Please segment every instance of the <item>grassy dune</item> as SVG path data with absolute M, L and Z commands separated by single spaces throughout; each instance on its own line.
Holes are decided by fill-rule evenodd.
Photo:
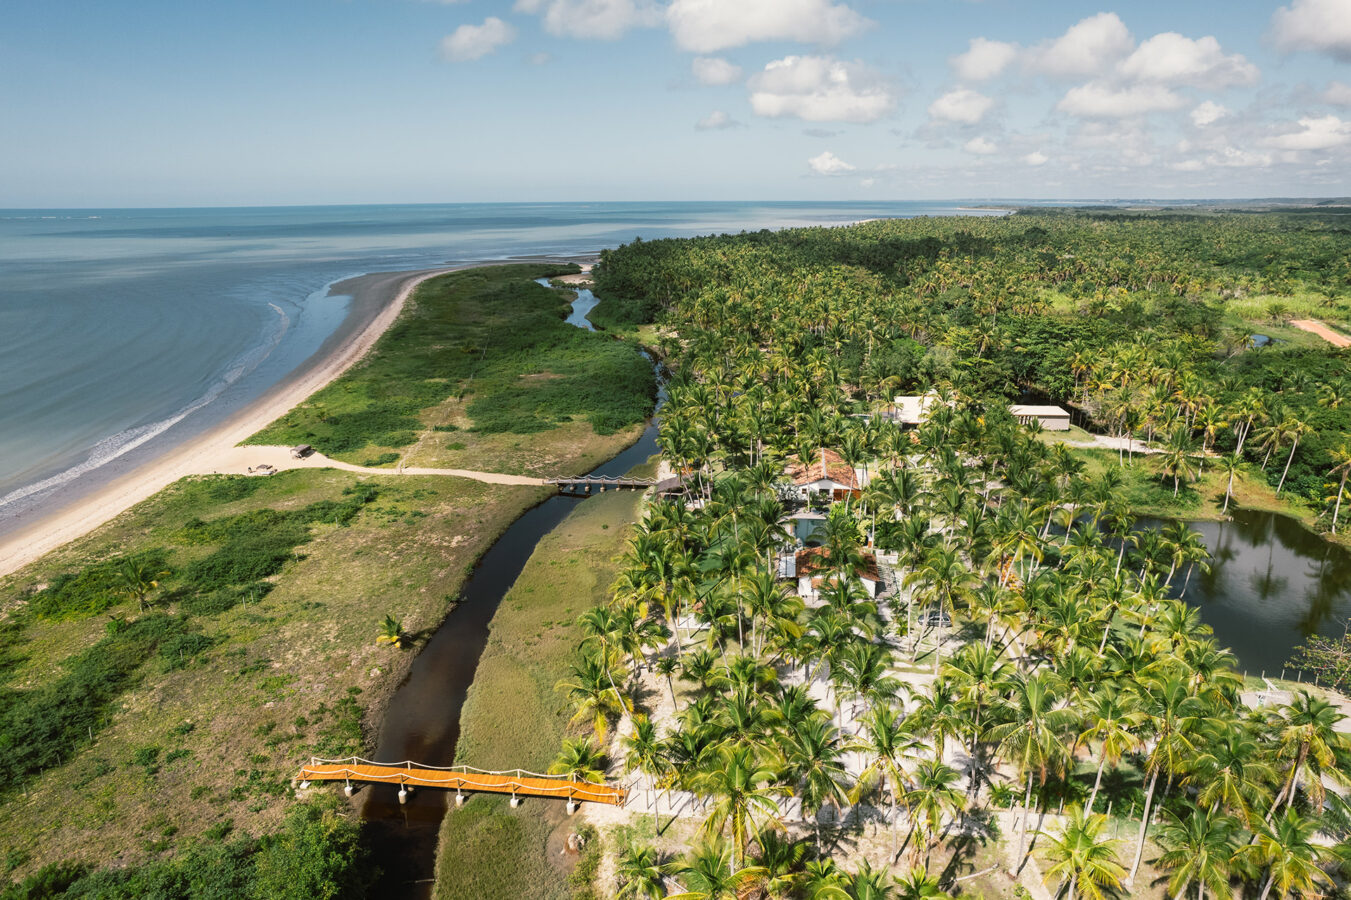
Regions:
M 372 465 L 408 462 L 417 465 L 484 469 L 514 473 L 559 474 L 583 471 L 636 438 L 656 396 L 652 369 L 633 346 L 566 324 L 567 298 L 533 280 L 560 271 L 558 266 L 513 265 L 471 269 L 431 279 L 419 287 L 400 316 L 363 362 L 251 439 L 252 443 L 310 443 L 324 453 L 349 462 Z
M 456 761 L 487 768 L 530 768 L 540 772 L 553 760 L 568 729 L 569 707 L 554 685 L 566 675 L 568 659 L 580 635 L 574 620 L 586 609 L 605 600 L 629 526 L 639 515 L 641 494 L 615 492 L 583 501 L 556 530 L 542 540 L 492 621 L 490 637 L 464 708 Z M 447 815 L 442 827 L 437 864 L 437 898 L 561 898 L 569 895 L 567 874 L 549 840 L 562 814 L 561 805 L 533 799 L 512 811 L 505 798 L 478 795 Z

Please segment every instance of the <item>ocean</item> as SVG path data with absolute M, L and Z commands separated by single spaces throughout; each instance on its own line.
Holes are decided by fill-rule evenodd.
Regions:
M 581 255 L 633 240 L 810 225 L 835 225 L 868 218 L 974 213 L 953 203 L 705 203 L 546 203 L 109 210 L 0 210 L 0 533 L 29 513 L 74 500 L 80 494 L 224 420 L 262 395 L 317 350 L 343 322 L 350 298 L 329 295 L 328 286 L 353 275 L 541 255 Z

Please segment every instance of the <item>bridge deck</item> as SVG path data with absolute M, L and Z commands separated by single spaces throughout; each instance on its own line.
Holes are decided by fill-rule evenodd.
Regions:
M 474 792 L 487 792 L 593 802 L 623 806 L 628 792 L 622 788 L 559 776 L 541 775 L 520 770 L 505 772 L 486 772 L 463 766 L 444 768 L 424 766 L 410 762 L 399 764 L 384 764 L 354 758 L 345 760 L 315 760 L 301 768 L 297 781 L 352 781 L 438 788 Z

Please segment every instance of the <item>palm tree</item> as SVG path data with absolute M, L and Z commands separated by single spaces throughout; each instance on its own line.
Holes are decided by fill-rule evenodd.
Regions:
M 1289 809 L 1300 786 L 1301 775 L 1308 774 L 1307 785 L 1315 808 L 1321 808 L 1324 793 L 1321 775 L 1334 768 L 1337 750 L 1345 747 L 1347 743 L 1343 735 L 1335 730 L 1336 723 L 1346 718 L 1331 702 L 1313 696 L 1306 689 L 1296 692 L 1290 703 L 1281 707 L 1273 724 L 1279 729 L 1278 759 L 1290 760 L 1284 785 L 1277 795 L 1267 816 L 1268 821 L 1283 801 Z
M 1199 808 L 1190 808 L 1181 813 L 1171 810 L 1167 812 L 1167 820 L 1158 832 L 1157 841 L 1164 850 L 1158 860 L 1159 867 L 1173 871 L 1167 887 L 1176 897 L 1182 897 L 1192 882 L 1198 883 L 1198 900 L 1203 900 L 1207 887 L 1222 899 L 1230 896 L 1229 881 L 1238 844 L 1239 822 L 1229 815 Z
M 906 874 L 896 878 L 896 889 L 895 900 L 949 900 L 951 895 L 941 890 L 939 879 L 929 875 L 925 866 L 919 866 L 912 869 Z
M 660 782 L 662 775 L 667 768 L 664 745 L 658 737 L 655 725 L 646 715 L 634 715 L 632 734 L 622 737 L 621 744 L 625 752 L 625 772 L 639 771 L 647 775 L 652 779 L 654 786 Z M 658 823 L 655 790 L 650 788 L 649 795 L 652 803 L 655 830 Z
M 549 774 L 565 775 L 574 780 L 594 782 L 603 781 L 606 764 L 604 752 L 593 744 L 589 736 L 574 738 L 563 738 L 561 751 L 548 769 Z
M 1348 475 L 1351 475 L 1351 443 L 1344 442 L 1328 452 L 1333 464 L 1329 474 L 1333 477 L 1339 478 L 1332 518 L 1331 532 L 1336 535 L 1338 518 L 1341 504 L 1345 491 Z
M 403 649 L 404 635 L 402 621 L 396 618 L 391 614 L 386 614 L 381 623 L 380 632 L 376 639 L 376 643 L 387 643 L 396 649 Z
M 685 863 L 675 869 L 681 874 L 685 889 L 667 900 L 739 900 L 745 890 L 764 874 L 759 867 L 740 867 L 738 863 L 741 857 L 720 838 L 714 838 L 703 843 L 692 850 Z
M 1282 816 L 1269 826 L 1260 827 L 1253 843 L 1240 849 L 1238 854 L 1266 868 L 1268 873 L 1258 900 L 1266 900 L 1273 887 L 1278 889 L 1280 897 L 1285 898 L 1293 891 L 1302 894 L 1313 892 L 1320 883 L 1332 887 L 1331 880 L 1318 864 L 1327 854 L 1327 850 L 1311 842 L 1319 828 L 1318 820 L 1301 816 L 1296 810 L 1288 808 Z
M 1276 490 L 1277 497 L 1280 494 L 1294 455 L 1302 438 L 1313 430 L 1311 426 L 1302 420 L 1292 415 L 1286 418 L 1281 424 L 1282 433 L 1284 438 L 1291 441 L 1291 446 L 1289 454 Z
M 701 829 L 705 837 L 719 836 L 725 827 L 730 833 L 734 868 L 740 869 L 749 835 L 753 830 L 758 832 L 766 822 L 775 821 L 780 809 L 767 786 L 775 778 L 775 772 L 758 761 L 753 751 L 743 746 L 729 748 L 724 747 L 712 758 L 710 767 L 694 776 L 693 785 L 697 793 L 715 798 L 715 802 Z
M 765 830 L 755 838 L 759 847 L 758 868 L 764 871 L 754 886 L 766 900 L 786 900 L 797 895 L 796 891 L 806 876 L 804 868 L 808 855 L 808 842 L 796 841 L 785 837 L 775 830 Z
M 912 834 L 918 832 L 923 842 L 923 849 L 926 855 L 931 851 L 936 836 L 945 819 L 954 818 L 966 808 L 966 795 L 954 786 L 961 778 L 960 773 L 940 760 L 924 760 L 917 765 L 913 778 L 913 787 L 905 794 L 904 801 L 909 810 L 912 826 Z M 919 856 L 917 845 L 914 855 Z
M 1124 754 L 1140 746 L 1142 742 L 1135 732 L 1145 719 L 1133 694 L 1120 692 L 1108 685 L 1090 695 L 1084 712 L 1086 728 L 1079 734 L 1079 741 L 1087 743 L 1098 742 L 1100 746 L 1099 762 L 1091 795 L 1085 810 L 1093 811 L 1106 765 L 1116 766 Z
M 894 826 L 897 806 L 903 799 L 903 791 L 906 778 L 902 763 L 916 757 L 926 745 L 906 731 L 899 712 L 889 704 L 873 708 L 864 716 L 862 732 L 848 748 L 865 756 L 866 764 L 848 798 L 850 803 L 858 803 L 865 790 L 871 790 L 876 781 L 882 780 L 889 789 L 891 800 L 887 821 Z
M 1013 673 L 1013 668 L 1004 658 L 1004 646 L 994 647 L 978 642 L 964 647 L 943 666 L 943 673 L 952 683 L 962 704 L 971 712 L 969 729 L 971 762 L 970 787 L 973 794 L 979 783 L 979 743 L 983 727 L 982 716 L 988 706 L 990 698 L 1002 693 Z
M 1074 900 L 1078 888 L 1091 900 L 1104 900 L 1105 892 L 1119 889 L 1125 872 L 1116 855 L 1116 847 L 1121 841 L 1107 838 L 1103 834 L 1107 821 L 1106 815 L 1085 813 L 1081 807 L 1070 808 L 1066 821 L 1059 832 L 1047 835 L 1048 844 L 1042 855 L 1053 864 L 1046 870 L 1046 877 L 1059 879 L 1062 888 L 1068 887 L 1067 900 Z
M 661 900 L 667 896 L 665 885 L 666 867 L 662 865 L 657 851 L 648 845 L 626 847 L 619 857 L 617 871 L 619 886 L 616 896 L 619 900 Z
M 169 575 L 169 571 L 156 571 L 159 567 L 150 559 L 144 556 L 125 558 L 116 571 L 115 590 L 118 594 L 137 601 L 139 611 L 144 612 L 146 599 L 159 585 L 159 580 Z
M 784 780 L 800 798 L 804 818 L 811 816 L 818 848 L 820 844 L 819 811 L 828 805 L 838 811 L 847 801 L 848 776 L 843 763 L 843 747 L 839 731 L 829 722 L 818 719 L 809 719 L 802 722 L 792 723 L 783 752 L 785 760 Z
M 611 716 L 617 717 L 631 709 L 630 701 L 615 686 L 606 663 L 599 655 L 583 655 L 570 665 L 571 679 L 558 682 L 556 689 L 565 689 L 569 697 L 577 708 L 573 721 L 578 721 L 591 716 L 596 737 L 603 740 L 608 729 L 608 721 Z
M 1235 453 L 1220 457 L 1217 464 L 1220 474 L 1227 479 L 1225 498 L 1221 513 L 1227 514 L 1227 508 L 1231 500 L 1235 478 L 1243 462 L 1243 457 L 1236 451 Z
M 1002 704 L 999 715 L 1003 721 L 986 730 L 986 739 L 998 745 L 998 752 L 1025 778 L 1024 809 L 1020 830 L 1018 857 L 1024 858 L 1034 775 L 1043 783 L 1051 772 L 1063 770 L 1067 753 L 1062 736 L 1073 725 L 1074 715 L 1071 710 L 1057 707 L 1050 673 L 1037 673 L 1030 675 L 1016 675 L 1010 682 L 1010 698 Z
M 1172 477 L 1174 488 L 1174 496 L 1178 496 L 1181 480 L 1191 478 L 1191 457 L 1195 450 L 1195 446 L 1190 434 L 1184 425 L 1179 425 L 1171 433 L 1161 459 L 1165 473 Z

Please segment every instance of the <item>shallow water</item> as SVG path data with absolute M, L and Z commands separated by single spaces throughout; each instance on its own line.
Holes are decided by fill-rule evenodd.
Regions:
M 1293 519 L 1268 512 L 1234 510 L 1233 522 L 1193 522 L 1188 525 L 1202 534 L 1212 556 L 1210 573 L 1196 572 L 1182 597 L 1197 608 L 1205 622 L 1212 627 L 1219 642 L 1236 652 L 1240 668 L 1252 674 L 1279 675 L 1296 647 L 1314 633 L 1340 637 L 1351 614 L 1351 551 L 1326 541 Z

